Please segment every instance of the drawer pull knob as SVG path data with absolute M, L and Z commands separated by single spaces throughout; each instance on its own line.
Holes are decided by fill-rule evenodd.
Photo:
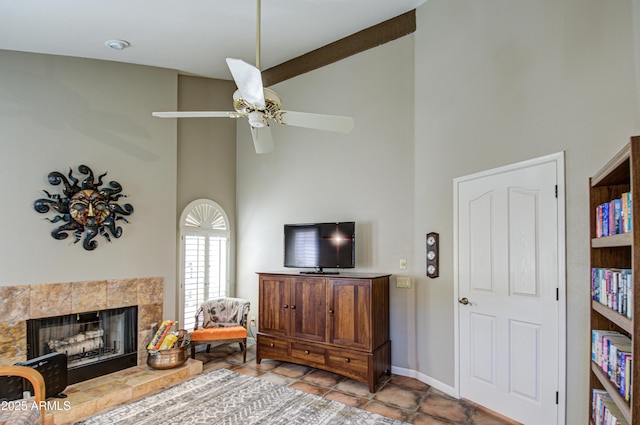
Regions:
M 305 350 L 305 354 L 308 354 L 306 355 L 310 354 L 310 351 L 309 350 Z
M 350 362 L 350 359 L 349 358 L 345 358 L 345 362 L 348 363 Z
M 334 310 L 333 309 L 329 309 L 329 313 L 332 314 L 334 313 Z
M 284 304 L 283 308 L 287 308 L 290 307 L 286 304 Z
M 295 309 L 296 307 L 297 306 L 293 305 L 292 304 L 291 309 Z
M 270 347 L 274 348 L 273 347 L 276 345 L 274 343 L 270 343 Z

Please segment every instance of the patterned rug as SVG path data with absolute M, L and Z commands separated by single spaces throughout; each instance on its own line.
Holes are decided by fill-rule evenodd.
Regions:
M 200 375 L 182 383 L 165 389 L 158 393 L 113 409 L 76 423 L 78 425 L 103 425 L 122 424 L 126 425 L 161 424 L 169 424 L 262 425 L 323 425 L 402 425 L 406 423 L 313 395 L 225 369 L 218 369 Z

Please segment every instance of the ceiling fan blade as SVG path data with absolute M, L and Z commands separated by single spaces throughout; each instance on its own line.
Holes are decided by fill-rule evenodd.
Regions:
M 247 63 L 239 59 L 227 58 L 226 61 L 231 72 L 234 80 L 243 99 L 249 103 L 260 108 L 265 108 L 265 103 L 262 80 L 260 70 L 254 66 Z
M 217 117 L 238 118 L 244 115 L 237 112 L 217 111 L 177 111 L 175 112 L 152 112 L 152 116 L 156 117 L 165 118 L 190 118 L 213 117 Z
M 307 113 L 302 112 L 286 111 L 283 110 L 278 113 L 279 122 L 286 125 L 324 130 L 336 132 L 347 133 L 353 129 L 354 125 L 354 120 L 350 117 L 327 115 Z
M 274 149 L 274 145 L 271 133 L 270 126 L 260 127 L 261 128 L 250 127 L 255 149 L 257 154 L 261 154 L 270 152 Z

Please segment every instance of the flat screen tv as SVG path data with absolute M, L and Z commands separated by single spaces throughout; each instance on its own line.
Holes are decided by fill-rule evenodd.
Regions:
M 300 273 L 338 274 L 337 272 L 325 271 L 325 268 L 341 269 L 355 267 L 355 222 L 335 222 L 331 223 L 289 224 L 284 224 L 284 266 L 294 268 L 314 268 L 314 271 L 304 271 Z

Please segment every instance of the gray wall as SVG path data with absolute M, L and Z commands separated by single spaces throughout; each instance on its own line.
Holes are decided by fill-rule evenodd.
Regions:
M 354 220 L 356 224 L 356 271 L 374 271 L 394 274 L 390 292 L 393 365 L 408 368 L 417 366 L 413 357 L 416 338 L 414 289 L 395 289 L 395 275 L 400 274 L 399 259 L 408 259 L 410 268 L 417 274 L 422 263 L 410 264 L 414 258 L 414 222 L 413 63 L 414 37 L 408 36 L 272 87 L 282 97 L 283 109 L 317 113 L 354 116 L 356 126 L 350 134 L 344 134 L 291 127 L 271 126 L 276 148 L 270 154 L 256 155 L 250 142 L 250 134 L 246 123 L 238 122 L 238 165 L 237 188 L 238 210 L 238 294 L 250 299 L 257 312 L 257 272 L 283 269 L 283 223 Z
M 567 271 L 567 370 L 568 374 L 567 401 L 568 424 L 586 423 L 588 409 L 589 331 L 589 239 L 588 178 L 638 131 L 631 12 L 631 2 L 575 1 L 571 0 L 527 2 L 494 1 L 470 2 L 431 0 L 418 10 L 418 30 L 416 34 L 416 100 L 416 117 L 424 117 L 424 125 L 416 126 L 416 162 L 423 162 L 430 156 L 438 159 L 432 167 L 419 169 L 416 175 L 416 233 L 440 228 L 443 246 L 452 247 L 452 178 L 485 169 L 564 150 L 566 154 Z M 418 342 L 419 368 L 432 377 L 452 383 L 453 367 L 451 326 L 442 326 L 453 319 L 452 256 L 444 256 L 440 281 L 421 285 L 418 298 L 424 301 L 417 320 L 428 324 Z M 443 209 L 432 209 L 428 199 L 437 199 Z
M 172 313 L 175 303 L 176 123 L 151 117 L 151 110 L 176 108 L 176 73 L 169 70 L 82 59 L 4 51 L 0 51 L 0 177 L 3 183 L 1 193 L 3 204 L 0 217 L 0 282 L 2 286 L 159 276 L 165 279 L 165 311 Z M 85 177 L 76 172 L 80 164 L 88 165 L 97 175 L 106 172 L 105 183 L 114 180 L 121 184 L 128 198 L 122 201 L 133 204 L 134 212 L 123 226 L 123 236 L 109 243 L 101 236 L 95 237 L 100 246 L 93 251 L 85 251 L 80 244 L 72 244 L 73 236 L 61 241 L 52 238 L 49 233 L 63 222 L 53 224 L 44 219 L 54 214 L 38 214 L 33 207 L 34 200 L 45 197 L 43 190 L 62 194 L 59 186 L 49 185 L 47 176 L 52 170 L 66 174 L 72 167 L 75 177 Z
M 232 221 L 235 217 L 235 185 L 236 165 L 235 161 L 236 143 L 236 120 L 227 118 L 193 118 L 177 120 L 178 136 L 178 176 L 177 213 L 178 217 L 189 202 L 202 198 L 209 198 L 219 203 L 225 210 Z M 178 76 L 178 103 L 180 111 L 232 111 L 232 96 L 236 85 L 231 81 L 218 80 L 188 76 Z
M 235 230 L 236 202 L 235 180 L 236 176 L 236 120 L 227 118 L 192 118 L 177 120 L 178 137 L 177 154 L 177 218 L 179 219 L 185 207 L 194 200 L 206 198 L 217 202 L 226 212 L 230 222 L 230 228 Z M 236 86 L 232 81 L 218 80 L 188 76 L 178 76 L 178 111 L 232 111 L 232 96 Z M 235 233 L 232 233 L 230 261 L 232 265 L 229 278 L 232 286 L 235 282 Z M 177 270 L 177 282 L 181 277 L 181 271 Z M 176 312 L 180 312 L 180 307 L 176 304 Z M 180 264 L 179 258 L 175 263 Z
M 240 294 L 257 300 L 255 272 L 282 268 L 282 224 L 286 222 L 353 219 L 358 222 L 358 271 L 372 270 L 412 276 L 413 289 L 391 288 L 391 323 L 393 367 L 416 371 L 415 375 L 454 388 L 453 210 L 453 178 L 560 151 L 566 151 L 567 271 L 567 424 L 586 423 L 588 410 L 589 302 L 588 178 L 638 130 L 631 1 L 609 2 L 568 0 L 527 2 L 430 0 L 417 11 L 418 28 L 415 34 L 275 86 L 289 109 L 352 115 L 357 127 L 347 136 L 288 128 L 275 130 L 276 152 L 256 157 L 250 148 L 238 148 L 238 281 Z M 442 251 L 440 278 L 431 280 L 424 276 L 424 237 L 427 232 L 439 231 Z M 409 258 L 409 269 L 402 272 L 397 265 L 400 258 Z M 249 136 L 243 126 L 238 129 L 239 141 Z

